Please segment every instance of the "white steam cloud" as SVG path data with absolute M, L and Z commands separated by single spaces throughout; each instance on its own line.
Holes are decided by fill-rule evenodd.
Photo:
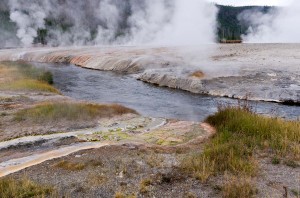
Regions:
M 145 44 L 176 45 L 195 45 L 214 42 L 215 36 L 217 9 L 215 5 L 204 0 L 99 0 L 29 0 L 7 0 L 10 11 L 10 19 L 17 24 L 17 36 L 25 47 L 33 44 L 40 30 L 47 29 L 47 34 L 46 39 L 48 45 L 58 46 L 73 45 L 134 44 L 132 45 Z
M 294 0 L 288 7 L 272 8 L 269 12 L 265 13 L 259 10 L 248 10 L 239 15 L 239 20 L 250 25 L 247 34 L 243 36 L 244 42 L 255 43 L 300 43 L 300 22 L 299 24 L 300 16 L 300 1 Z
M 20 0 L 11 0 L 9 1 L 10 11 L 10 19 L 17 24 L 18 27 L 17 36 L 25 46 L 29 46 L 32 44 L 34 39 L 37 35 L 37 30 L 45 27 L 44 24 L 44 19 L 46 18 L 47 14 L 45 8 L 47 8 L 47 1 L 32 0 L 29 4 L 28 1 Z

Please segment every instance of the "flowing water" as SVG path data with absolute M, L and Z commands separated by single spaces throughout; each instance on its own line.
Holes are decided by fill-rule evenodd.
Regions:
M 198 94 L 194 94 L 187 92 L 173 89 L 158 87 L 144 83 L 135 79 L 134 76 L 119 74 L 112 72 L 93 70 L 86 69 L 71 65 L 55 64 L 48 64 L 34 63 L 36 66 L 45 68 L 53 73 L 55 86 L 65 95 L 77 99 L 102 103 L 118 103 L 134 109 L 144 116 L 171 118 L 186 120 L 199 121 L 203 120 L 208 116 L 216 112 L 219 104 L 238 104 L 238 101 L 230 98 L 214 97 Z M 258 113 L 290 119 L 298 119 L 300 116 L 300 106 L 288 106 L 276 103 L 262 102 L 249 102 L 253 109 Z

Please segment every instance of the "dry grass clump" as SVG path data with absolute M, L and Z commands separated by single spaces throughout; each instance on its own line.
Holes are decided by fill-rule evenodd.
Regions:
M 105 175 L 97 174 L 90 174 L 88 177 L 88 184 L 91 186 L 99 186 L 107 182 L 108 180 L 108 179 Z
M 254 197 L 256 193 L 256 189 L 253 185 L 251 181 L 251 178 L 245 178 L 243 177 L 239 178 L 232 176 L 230 178 L 228 175 L 225 183 L 222 188 L 222 194 L 224 198 L 249 198 Z
M 53 84 L 53 77 L 51 72 L 43 70 L 44 69 L 37 68 L 29 64 L 22 62 L 0 62 L 0 89 L 4 90 L 21 91 L 34 91 L 51 92 L 58 93 L 60 92 L 50 85 Z
M 121 192 L 116 192 L 115 197 L 116 198 L 126 198 L 126 196 Z
M 54 165 L 54 167 L 60 168 L 65 170 L 74 171 L 79 171 L 83 170 L 86 166 L 85 164 L 81 163 L 74 163 L 67 161 L 63 160 L 59 162 Z
M 186 158 L 183 161 L 181 165 L 181 169 L 182 168 L 186 171 L 193 173 L 193 175 L 194 177 L 202 182 L 205 182 L 210 176 L 214 174 L 215 170 L 215 165 L 214 161 L 212 161 L 204 155 L 203 156 L 199 156 L 199 154 L 194 154 Z
M 0 180 L 0 197 L 3 198 L 21 198 L 40 197 L 44 197 L 51 196 L 54 192 L 53 188 L 37 184 L 25 178 L 19 181 L 15 180 L 11 178 L 3 178 L 1 179 Z
M 21 110 L 15 114 L 15 120 L 20 122 L 23 121 L 31 121 L 35 123 L 40 123 L 62 121 L 89 121 L 96 118 L 109 117 L 130 113 L 136 113 L 136 111 L 130 109 L 116 104 L 109 105 L 105 105 L 82 103 L 72 103 L 63 102 L 59 103 L 48 103 L 40 104 L 34 107 L 27 109 Z
M 193 72 L 191 75 L 190 73 L 190 77 L 201 78 L 202 78 L 206 75 L 201 71 L 197 71 Z
M 121 192 L 116 192 L 114 197 L 117 198 L 136 198 L 137 196 L 133 194 L 131 195 L 127 195 Z
M 149 192 L 149 188 L 152 182 L 152 180 L 147 178 L 145 179 L 143 179 L 140 183 L 140 193 L 144 194 Z
M 160 155 L 156 153 L 152 152 L 150 153 L 146 155 L 145 155 L 144 159 L 145 161 L 151 168 L 155 167 L 159 168 L 157 167 L 161 167 L 163 166 L 164 158 Z

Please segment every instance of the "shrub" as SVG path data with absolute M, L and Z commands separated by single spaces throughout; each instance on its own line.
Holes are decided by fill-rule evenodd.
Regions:
M 51 85 L 54 83 L 53 78 L 53 76 L 51 72 L 47 71 L 43 73 L 42 73 L 40 77 L 39 78 L 40 81 L 42 81 L 46 82 Z

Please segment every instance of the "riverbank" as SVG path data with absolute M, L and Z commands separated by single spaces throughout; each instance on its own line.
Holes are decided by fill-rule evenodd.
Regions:
M 1 140 L 0 146 L 0 194 L 4 197 L 41 196 L 60 197 L 64 196 L 71 197 L 189 197 L 280 197 L 287 195 L 291 197 L 299 197 L 298 181 L 300 173 L 299 160 L 299 148 L 300 126 L 298 121 L 288 121 L 260 116 L 252 112 L 248 102 L 238 108 L 224 107 L 205 121 L 211 124 L 162 118 L 143 117 L 133 110 L 117 105 L 87 103 L 64 96 L 50 84 L 54 82 L 50 72 L 42 68 L 34 67 L 25 63 L 0 63 L 1 114 L 0 119 Z M 18 81 L 32 82 L 19 84 Z
M 40 68 L 33 67 L 27 63 L 3 62 L 0 66 L 1 92 L 0 141 L 0 178 L 9 175 L 15 180 L 5 178 L 0 180 L 1 196 L 15 196 L 20 197 L 19 191 L 33 196 L 50 193 L 50 190 L 42 191 L 36 190 L 40 187 L 27 179 L 23 180 L 29 185 L 22 184 L 22 189 L 16 190 L 18 181 L 22 182 L 23 176 L 14 176 L 40 164 L 47 163 L 52 160 L 62 160 L 64 156 L 73 155 L 74 152 L 83 152 L 102 147 L 109 148 L 114 152 L 124 145 L 129 152 L 132 148 L 141 147 L 169 151 L 173 154 L 177 151 L 188 149 L 212 136 L 214 132 L 203 124 L 195 122 L 142 117 L 135 111 L 119 105 L 89 103 L 82 101 L 77 101 L 71 98 L 63 96 L 60 92 L 51 85 L 53 81 L 52 74 Z M 60 186 L 54 185 L 49 180 L 45 180 L 47 186 L 52 185 L 58 190 L 58 196 L 65 193 L 60 190 Z M 77 198 L 80 192 L 73 192 L 70 188 L 65 190 Z M 61 166 L 73 169 L 73 164 L 69 165 Z M 90 161 L 83 160 L 83 164 L 90 164 Z M 34 181 L 35 179 L 28 175 L 30 180 Z M 52 186 L 45 189 L 54 189 Z M 30 190 L 25 188 L 31 186 Z
M 208 45 L 197 48 L 186 48 L 148 47 L 92 47 L 70 48 L 39 48 L 4 50 L 0 50 L 0 60 L 23 60 L 33 62 L 56 63 L 68 63 L 91 69 L 120 72 L 126 74 L 135 74 L 136 78 L 146 82 L 162 86 L 180 89 L 196 93 L 202 93 L 217 96 L 253 100 L 257 100 L 277 102 L 285 104 L 290 104 L 299 105 L 300 95 L 300 71 L 298 63 L 300 56 L 299 52 L 300 44 L 233 44 L 231 45 Z M 196 72 L 202 72 L 201 76 L 192 74 Z

